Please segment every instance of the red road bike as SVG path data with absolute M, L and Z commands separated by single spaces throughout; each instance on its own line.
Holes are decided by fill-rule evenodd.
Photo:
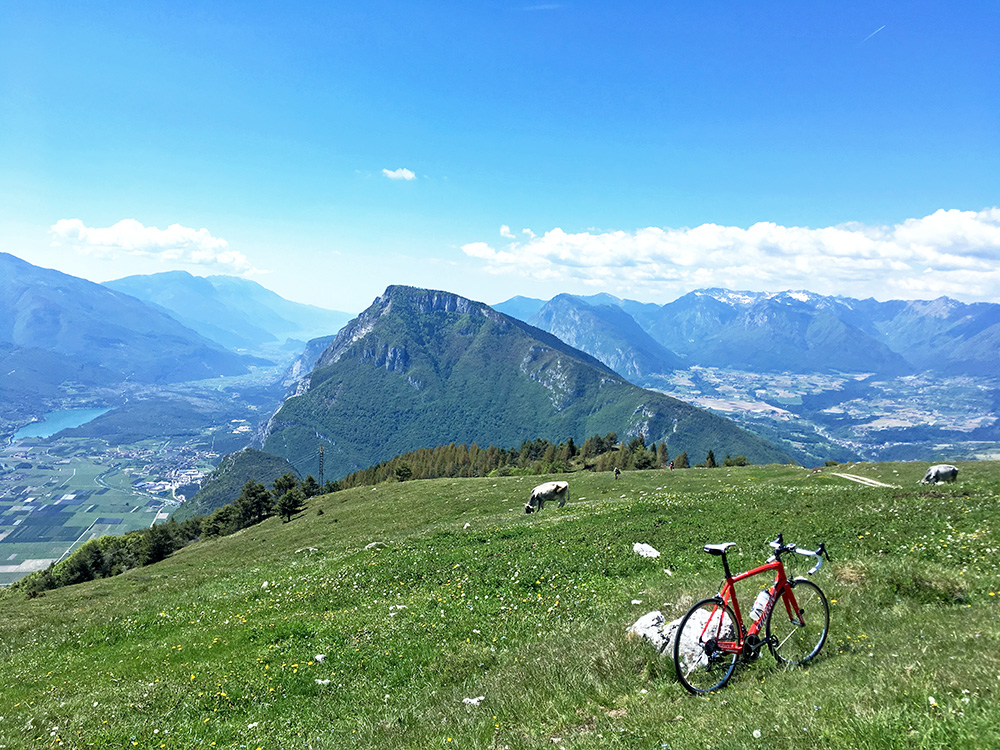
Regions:
M 829 606 L 825 595 L 817 585 L 803 577 L 787 579 L 782 555 L 792 552 L 817 558 L 815 566 L 808 571 L 810 576 L 821 568 L 823 555 L 830 559 L 822 542 L 816 550 L 799 549 L 795 544 L 784 544 L 781 534 L 768 545 L 775 551 L 764 565 L 733 576 L 725 554 L 735 543 L 711 544 L 704 547 L 706 553 L 722 558 L 725 578 L 718 594 L 698 602 L 684 615 L 674 635 L 674 661 L 678 679 L 687 690 L 698 695 L 721 689 L 731 677 L 740 658 L 755 660 L 765 643 L 779 663 L 790 665 L 804 664 L 814 658 L 824 645 L 829 629 Z M 772 571 L 775 577 L 772 585 L 758 594 L 750 613 L 750 627 L 745 626 L 735 588 L 737 582 Z

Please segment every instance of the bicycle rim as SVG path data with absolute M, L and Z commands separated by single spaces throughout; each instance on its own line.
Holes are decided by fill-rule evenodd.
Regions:
M 829 607 L 825 596 L 820 588 L 809 580 L 799 578 L 792 580 L 790 584 L 801 613 L 790 618 L 783 599 L 776 601 L 770 613 L 766 625 L 766 633 L 772 654 L 779 663 L 790 665 L 804 664 L 814 658 L 820 651 L 825 642 L 829 628 Z
M 687 690 L 698 695 L 722 688 L 734 672 L 738 654 L 720 651 L 718 645 L 720 641 L 737 641 L 737 629 L 736 620 L 731 609 L 723 606 L 718 599 L 706 599 L 694 605 L 683 617 L 674 636 L 674 662 L 678 679 Z

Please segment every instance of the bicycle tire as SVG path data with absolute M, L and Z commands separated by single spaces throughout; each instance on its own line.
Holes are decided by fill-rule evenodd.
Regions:
M 814 582 L 803 578 L 796 578 L 789 582 L 801 612 L 790 618 L 783 598 L 779 598 L 770 611 L 765 627 L 765 634 L 772 654 L 779 663 L 794 666 L 809 662 L 821 651 L 829 631 L 829 606 L 825 594 Z
M 710 598 L 701 601 L 692 606 L 682 618 L 673 638 L 673 652 L 676 675 L 680 683 L 692 694 L 705 694 L 722 688 L 733 674 L 739 654 L 717 651 L 715 644 L 720 640 L 737 640 L 738 624 L 731 608 L 723 605 L 719 598 Z

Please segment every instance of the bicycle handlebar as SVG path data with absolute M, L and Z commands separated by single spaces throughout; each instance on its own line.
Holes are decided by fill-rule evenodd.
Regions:
M 802 555 L 815 557 L 817 561 L 816 565 L 808 571 L 809 576 L 813 574 L 821 568 L 823 555 L 830 561 L 829 555 L 825 547 L 825 543 L 820 543 L 816 550 L 810 550 L 799 548 L 794 544 L 784 544 L 783 540 L 783 536 L 780 532 L 778 537 L 768 544 L 774 551 L 773 555 L 775 559 L 779 559 L 780 554 L 787 552 L 795 552 Z

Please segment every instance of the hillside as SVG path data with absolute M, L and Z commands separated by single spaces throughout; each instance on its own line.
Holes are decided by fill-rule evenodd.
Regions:
M 410 450 L 453 442 L 508 446 L 537 438 L 556 441 L 614 432 L 626 440 L 644 434 L 647 443 L 666 441 L 671 456 L 685 451 L 698 462 L 711 450 L 718 456 L 743 454 L 754 463 L 788 462 L 788 454 L 724 419 L 667 396 L 635 387 L 596 360 L 553 336 L 483 305 L 449 293 L 394 286 L 340 332 L 317 362 L 304 391 L 288 399 L 269 424 L 262 449 L 290 460 L 303 473 L 315 473 L 313 462 L 320 444 L 326 447 L 326 475 L 335 478 Z
M 228 276 L 196 277 L 184 271 L 173 271 L 157 274 L 133 276 L 105 282 L 105 286 L 130 295 L 156 306 L 180 322 L 207 338 L 232 350 L 267 351 L 268 345 L 283 345 L 288 338 L 303 342 L 316 337 L 335 333 L 351 318 L 349 314 L 292 302 L 250 280 Z
M 202 480 L 200 489 L 192 498 L 184 503 L 171 517 L 178 522 L 197 516 L 208 516 L 213 511 L 222 506 L 233 502 L 240 494 L 242 488 L 249 481 L 256 481 L 270 488 L 274 479 L 288 473 L 299 478 L 296 469 L 285 460 L 256 450 L 247 448 L 225 456 L 218 466 Z
M 72 276 L 32 265 L 6 253 L 0 253 L 0 345 L 6 345 L 5 358 L 13 358 L 15 369 L 23 364 L 32 368 L 38 377 L 22 384 L 21 398 L 44 393 L 47 388 L 76 384 L 88 386 L 127 381 L 158 384 L 246 373 L 246 360 L 194 332 L 167 315 L 130 296 Z M 70 368 L 62 368 L 59 363 L 70 363 Z
M 159 563 L 112 578 L 52 591 L 37 599 L 3 598 L 0 745 L 92 747 L 229 747 L 398 748 L 687 747 L 767 748 L 991 747 L 1000 718 L 1000 605 L 996 597 L 1000 464 L 963 463 L 958 484 L 927 488 L 916 484 L 925 466 L 910 464 L 856 465 L 834 469 L 899 486 L 868 487 L 834 475 L 782 466 L 703 470 L 586 474 L 572 479 L 568 506 L 525 517 L 521 507 L 531 485 L 548 477 L 420 481 L 364 487 L 316 498 L 289 524 L 274 518 L 231 537 L 198 543 Z M 700 552 L 703 543 L 735 541 L 733 560 L 742 569 L 763 561 L 775 532 L 805 545 L 825 540 L 833 558 L 814 578 L 831 599 L 831 635 L 810 669 L 781 670 L 769 654 L 739 670 L 726 690 L 708 700 L 693 698 L 674 680 L 671 664 L 646 644 L 627 640 L 625 628 L 653 608 L 673 618 L 718 583 L 719 561 Z M 661 551 L 654 561 L 634 555 L 631 546 L 640 540 Z

